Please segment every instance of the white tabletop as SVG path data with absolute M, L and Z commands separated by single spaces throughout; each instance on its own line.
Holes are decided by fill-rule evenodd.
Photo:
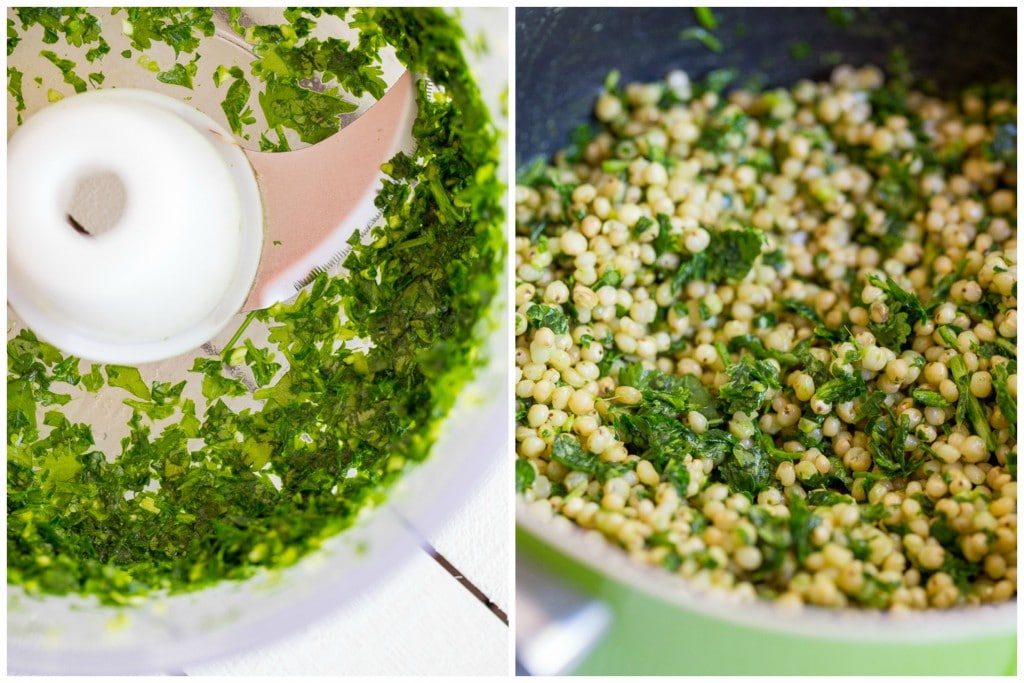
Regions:
M 184 672 L 190 675 L 307 675 L 350 674 L 379 675 L 413 674 L 428 675 L 503 675 L 509 672 L 511 652 L 510 632 L 502 616 L 508 613 L 510 599 L 511 523 L 509 506 L 510 488 L 505 458 L 495 458 L 486 478 L 476 493 L 428 542 L 465 580 L 460 581 L 425 549 L 411 557 L 407 564 L 379 585 L 369 587 L 365 594 L 330 616 L 265 647 L 215 662 L 190 667 Z M 414 538 L 419 534 L 412 528 L 409 533 Z

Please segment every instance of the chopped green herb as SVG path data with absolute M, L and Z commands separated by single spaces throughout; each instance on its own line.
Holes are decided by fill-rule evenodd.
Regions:
M 948 362 L 950 373 L 958 388 L 959 396 L 956 411 L 957 423 L 969 422 L 975 430 L 976 434 L 982 438 L 990 449 L 995 450 L 996 444 L 990 429 L 987 416 L 978 398 L 970 390 L 970 376 L 963 357 L 955 354 Z
M 76 93 L 84 93 L 87 89 L 87 83 L 74 72 L 75 63 L 69 60 L 63 59 L 57 56 L 53 51 L 43 50 L 40 55 L 55 65 L 62 73 L 64 82 L 72 86 Z
M 684 30 L 680 33 L 680 39 L 685 41 L 692 40 L 699 42 L 705 47 L 713 52 L 721 52 L 723 48 L 721 41 L 712 33 L 708 30 L 702 27 L 691 27 Z
M 790 44 L 789 53 L 792 58 L 796 60 L 804 60 L 809 58 L 812 53 L 812 46 L 806 41 L 797 41 Z
M 708 7 L 694 7 L 694 13 L 697 20 L 703 27 L 709 30 L 715 30 L 718 26 L 718 21 L 714 14 L 712 9 Z
M 880 288 L 886 293 L 888 300 L 888 316 L 886 321 L 879 323 L 873 322 L 869 323 L 868 328 L 875 336 L 879 343 L 887 347 L 899 349 L 903 347 L 912 333 L 912 324 L 927 318 L 927 311 L 916 295 L 903 289 L 890 278 L 883 281 L 878 277 L 871 275 L 868 282 Z
M 747 448 L 737 445 L 732 449 L 731 456 L 727 456 L 719 469 L 724 481 L 734 490 L 748 494 L 752 498 L 769 485 L 772 477 L 772 464 L 765 452 L 758 448 Z
M 719 399 L 725 402 L 727 413 L 741 412 L 748 413 L 756 411 L 767 401 L 780 386 L 778 369 L 768 361 L 753 359 L 749 356 L 743 356 L 740 360 L 728 368 L 729 381 L 719 389 Z
M 1015 392 L 1011 392 L 1009 378 L 1016 375 L 1017 362 L 1012 360 L 993 367 L 991 372 L 993 385 L 996 395 L 996 403 L 1007 422 L 1011 433 L 1016 439 L 1017 419 L 1017 404 Z
M 161 72 L 157 75 L 157 79 L 161 82 L 168 84 L 181 86 L 190 89 L 194 88 L 192 79 L 196 71 L 196 62 L 192 61 L 187 65 L 177 63 L 169 70 Z
M 18 17 L 22 29 L 26 30 L 35 25 L 40 25 L 43 29 L 42 41 L 46 44 L 54 44 L 61 40 L 75 47 L 91 46 L 86 54 L 86 58 L 90 63 L 100 58 L 109 52 L 109 46 L 102 36 L 98 19 L 87 8 L 71 7 L 21 7 L 13 10 Z M 12 45 L 11 40 L 13 23 L 8 19 L 8 56 L 12 53 L 17 41 Z
M 7 79 L 8 77 L 7 90 L 8 94 L 15 99 L 18 123 L 22 123 L 22 117 L 20 112 L 24 111 L 26 107 L 22 89 L 22 85 L 23 73 L 14 67 L 7 67 Z
M 618 287 L 622 281 L 622 277 L 618 270 L 612 268 L 605 271 L 591 287 L 595 291 L 604 286 Z
M 833 7 L 827 7 L 825 11 L 830 21 L 835 24 L 841 26 L 849 26 L 856 20 L 856 10 L 851 8 Z
M 551 448 L 551 459 L 571 470 L 594 474 L 598 471 L 599 463 L 597 456 L 584 450 L 576 437 L 566 433 L 561 433 L 556 436 Z
M 531 486 L 536 476 L 536 471 L 530 463 L 521 459 L 517 459 L 515 466 L 515 483 L 517 492 L 522 493 Z
M 228 69 L 220 65 L 214 76 L 215 85 L 219 86 L 230 76 L 232 80 L 221 106 L 233 133 L 237 135 L 243 135 L 244 126 L 256 123 L 256 119 L 249 103 L 251 88 L 240 67 L 235 66 Z
M 107 382 L 110 386 L 122 388 L 136 396 L 143 399 L 150 399 L 150 390 L 142 378 L 138 369 L 133 367 L 114 365 L 106 365 Z
M 952 404 L 938 392 L 930 390 L 917 388 L 913 390 L 912 395 L 915 400 L 923 405 L 937 407 L 948 407 Z
M 556 334 L 567 334 L 569 330 L 569 323 L 568 318 L 559 307 L 547 304 L 533 304 L 527 310 L 526 316 L 530 325 L 537 329 L 544 328 L 548 328 Z

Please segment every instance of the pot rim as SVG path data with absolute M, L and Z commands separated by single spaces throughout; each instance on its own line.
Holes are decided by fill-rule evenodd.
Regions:
M 898 614 L 876 610 L 854 609 L 833 609 L 807 605 L 795 610 L 764 599 L 743 599 L 725 589 L 698 587 L 694 582 L 655 567 L 639 564 L 597 532 L 585 530 L 551 512 L 544 512 L 516 496 L 516 525 L 555 550 L 628 588 L 638 590 L 675 608 L 752 628 L 805 637 L 880 644 L 902 643 L 923 645 L 1013 635 L 1016 630 L 1016 599 L 1000 605 L 955 608 L 946 610 L 931 609 Z

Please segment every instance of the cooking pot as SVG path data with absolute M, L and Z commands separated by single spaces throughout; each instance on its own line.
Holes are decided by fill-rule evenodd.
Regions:
M 530 505 L 520 499 L 517 505 L 517 663 L 520 673 L 632 674 L 637 675 L 700 674 L 1012 674 L 1016 672 L 1016 603 L 898 615 L 877 612 L 804 607 L 795 612 L 766 601 L 742 602 L 726 594 L 705 591 L 662 569 L 638 565 L 596 532 L 587 532 L 551 512 L 545 503 Z M 941 93 L 953 94 L 973 82 L 1016 81 L 1016 17 L 1014 9 L 893 9 L 845 10 L 840 17 L 821 8 L 734 8 L 714 10 L 723 51 L 716 52 L 697 41 L 681 39 L 680 33 L 699 24 L 692 8 L 568 9 L 518 9 L 516 16 L 516 167 L 565 147 L 575 126 L 592 120 L 592 107 L 609 70 L 619 70 L 622 83 L 661 80 L 671 69 L 683 69 L 693 80 L 717 68 L 737 69 L 740 83 L 751 77 L 768 86 L 787 86 L 802 78 L 826 79 L 837 57 L 847 64 L 885 66 L 894 47 L 903 49 L 915 74 Z

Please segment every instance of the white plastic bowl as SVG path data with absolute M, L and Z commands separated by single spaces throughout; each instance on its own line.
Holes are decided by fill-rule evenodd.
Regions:
M 410 471 L 394 487 L 386 503 L 366 513 L 354 527 L 341 533 L 291 568 L 259 575 L 245 582 L 228 582 L 194 593 L 166 597 L 135 608 L 111 608 L 80 597 L 28 597 L 20 587 L 8 586 L 8 672 L 20 674 L 91 674 L 174 673 L 191 664 L 215 659 L 268 643 L 339 609 L 370 586 L 384 579 L 419 548 L 410 543 L 403 519 L 414 520 L 418 531 L 427 535 L 458 509 L 484 477 L 492 459 L 508 463 L 507 445 L 509 438 L 508 325 L 504 296 L 497 303 L 500 323 L 487 339 L 488 366 L 481 368 L 447 420 L 430 458 Z M 507 81 L 507 12 L 503 9 L 463 8 L 462 21 L 467 37 L 484 31 L 491 49 L 482 56 L 466 51 L 493 115 L 497 118 L 499 97 Z M 493 502 L 507 509 L 507 499 Z M 221 338 L 235 329 L 229 324 Z M 507 535 L 506 527 L 494 532 Z

